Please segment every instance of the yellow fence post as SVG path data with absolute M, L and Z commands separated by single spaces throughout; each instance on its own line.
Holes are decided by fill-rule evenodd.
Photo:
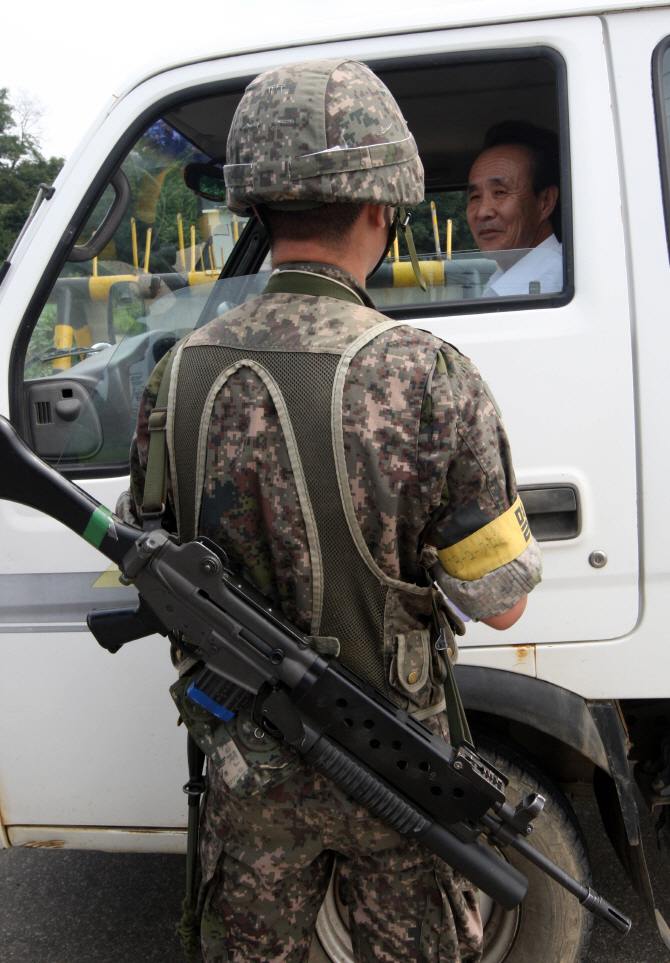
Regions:
M 138 256 L 137 231 L 136 230 L 136 221 L 134 217 L 131 217 L 131 226 L 132 248 L 133 264 L 136 269 L 139 267 Z
M 185 249 L 184 240 L 183 227 L 182 214 L 178 212 L 177 217 L 178 235 L 181 258 L 182 271 L 186 271 Z
M 447 259 L 452 259 L 452 219 L 448 219 L 447 222 L 446 247 L 446 255 Z
M 145 252 L 144 269 L 144 273 L 148 273 L 149 269 L 150 255 L 151 242 L 152 234 L 152 229 L 151 227 L 147 229 L 146 242 Z
M 431 200 L 431 211 L 436 255 L 441 258 L 441 249 L 439 237 L 439 233 L 435 203 Z
M 54 331 L 54 347 L 61 350 L 72 348 L 73 344 L 74 332 L 72 326 L 68 324 L 56 324 Z M 70 369 L 72 362 L 72 356 L 63 356 L 65 357 L 55 358 L 52 362 L 52 371 L 62 371 Z

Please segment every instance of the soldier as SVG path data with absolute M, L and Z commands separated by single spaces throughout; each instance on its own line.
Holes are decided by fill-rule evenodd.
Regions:
M 541 561 L 518 498 L 507 439 L 494 402 L 471 362 L 439 338 L 377 314 L 364 282 L 391 247 L 400 210 L 423 200 L 423 171 L 415 143 L 391 94 L 379 79 L 359 62 L 329 60 L 289 65 L 262 74 L 249 85 L 232 120 L 225 169 L 228 208 L 241 216 L 255 211 L 270 235 L 274 270 L 263 294 L 192 333 L 173 354 L 167 421 L 173 523 L 185 541 L 199 533 L 217 541 L 236 565 L 306 633 L 319 651 L 339 658 L 438 734 L 449 737 L 444 684 L 450 678 L 447 652 L 434 646 L 438 636 L 455 648 L 451 628 L 458 625 L 432 580 L 470 617 L 504 629 L 522 615 L 528 592 L 540 581 Z M 208 756 L 208 788 L 202 821 L 201 942 L 207 963 L 304 962 L 337 855 L 341 896 L 348 909 L 354 953 L 359 962 L 475 963 L 481 959 L 482 931 L 476 894 L 468 882 L 422 847 L 392 832 L 255 724 L 246 705 L 228 723 L 215 718 L 184 695 L 193 667 L 182 664 L 173 696 L 192 735 Z M 144 394 L 132 456 L 132 492 L 135 514 L 141 516 L 151 414 L 168 358 L 159 364 Z

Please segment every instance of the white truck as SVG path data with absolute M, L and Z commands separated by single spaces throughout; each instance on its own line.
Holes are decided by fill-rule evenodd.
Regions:
M 59 176 L 0 272 L 0 408 L 39 455 L 110 507 L 128 484 L 128 451 L 142 388 L 155 363 L 182 335 L 262 290 L 267 272 L 267 241 L 257 222 L 237 223 L 217 196 L 229 122 L 246 83 L 260 72 L 281 63 L 333 56 L 365 61 L 386 81 L 408 120 L 426 168 L 426 210 L 433 199 L 442 248 L 419 247 L 428 291 L 417 287 L 403 251 L 396 252 L 370 284 L 381 311 L 434 332 L 470 355 L 493 388 L 512 442 L 517 477 L 530 525 L 544 552 L 544 578 L 521 621 L 504 635 L 473 623 L 461 641 L 457 678 L 480 748 L 511 776 L 515 793 L 538 787 L 549 800 L 533 840 L 574 875 L 588 879 L 588 860 L 571 800 L 596 797 L 612 842 L 653 917 L 654 904 L 642 850 L 630 762 L 661 759 L 670 729 L 670 660 L 665 652 L 665 608 L 670 578 L 667 478 L 670 474 L 668 375 L 670 332 L 663 307 L 670 284 L 670 7 L 654 0 L 612 0 L 604 7 L 588 0 L 510 0 L 503 7 L 488 0 L 444 4 L 318 28 L 294 24 L 283 39 L 204 49 L 201 56 L 138 75 L 112 99 Z M 44 514 L 0 501 L 0 822 L 3 845 L 179 853 L 185 849 L 185 740 L 167 690 L 175 675 L 159 637 L 133 643 L 113 658 L 96 646 L 84 622 L 91 607 L 127 605 L 133 594 L 87 544 Z M 463 221 L 463 189 L 488 127 L 504 120 L 524 120 L 554 130 L 560 144 L 560 232 L 564 267 L 563 290 L 490 298 L 483 290 L 497 262 L 476 250 Z M 591 920 L 567 894 L 532 870 L 530 891 L 520 910 L 507 913 L 484 898 L 487 963 L 569 963 L 586 959 Z M 333 960 L 353 959 L 333 885 L 318 928 L 324 953 Z M 664 773 L 635 769 L 646 801 L 663 812 Z M 210 201 L 190 190 L 211 178 Z M 670 947 L 670 932 L 656 913 L 660 935 Z

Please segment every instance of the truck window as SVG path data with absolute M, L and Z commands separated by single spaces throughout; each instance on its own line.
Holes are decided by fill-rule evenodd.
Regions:
M 142 135 L 120 166 L 131 186 L 131 202 L 116 233 L 98 257 L 82 263 L 65 263 L 33 330 L 24 362 L 24 380 L 32 437 L 39 453 L 63 469 L 85 465 L 125 468 L 142 391 L 155 364 L 176 341 L 193 329 L 246 221 L 229 214 L 225 206 L 202 200 L 184 185 L 183 168 L 192 161 L 207 162 L 211 159 L 165 120 L 160 118 Z M 108 186 L 82 230 L 76 244 L 85 244 L 102 221 L 114 195 Z
M 427 290 L 425 295 L 416 283 L 403 239 L 370 283 L 376 303 L 384 312 L 393 313 L 393 307 L 405 314 L 409 305 L 445 314 L 477 312 L 535 305 L 540 298 L 547 306 L 566 302 L 570 296 L 569 274 L 570 254 L 569 162 L 563 61 L 551 50 L 538 50 L 535 58 L 520 52 L 505 60 L 495 57 L 425 65 L 420 62 L 402 68 L 371 64 L 394 93 L 416 139 L 425 170 L 426 198 L 412 213 L 412 228 Z M 550 220 L 551 237 L 537 250 L 523 247 L 500 250 L 497 241 L 486 243 L 472 234 L 478 217 L 468 196 L 469 174 L 489 137 L 531 136 L 543 131 L 552 143 L 554 179 L 558 181 L 558 199 Z M 499 209 L 486 210 L 482 216 L 501 228 Z
M 654 50 L 652 61 L 652 73 L 658 142 L 660 169 L 666 231 L 670 253 L 670 38 L 665 38 Z
M 81 262 L 65 261 L 38 316 L 24 319 L 23 332 L 32 328 L 20 371 L 12 374 L 22 380 L 24 431 L 40 456 L 73 475 L 124 474 L 127 468 L 128 453 L 143 387 L 159 358 L 189 331 L 263 291 L 270 261 L 256 258 L 253 276 L 220 278 L 221 273 L 241 235 L 246 222 L 230 214 L 223 203 L 197 196 L 183 180 L 186 166 L 195 163 L 222 169 L 229 123 L 241 93 L 235 91 L 184 102 L 163 112 L 118 159 L 131 189 L 131 201 L 113 237 L 95 259 Z M 426 199 L 412 211 L 412 229 L 427 291 L 421 291 L 414 274 L 402 235 L 368 285 L 381 311 L 400 318 L 561 305 L 571 296 L 569 179 L 564 64 L 554 51 L 539 49 L 459 59 L 447 58 L 371 65 L 391 88 L 416 138 L 426 175 Z M 473 235 L 473 189 L 468 193 L 469 174 L 492 127 L 520 124 L 547 131 L 555 140 L 558 201 L 551 219 L 550 250 L 509 247 L 500 250 Z M 101 224 L 115 194 L 110 184 L 82 225 L 77 245 L 84 244 Z M 505 218 L 494 206 L 489 218 L 498 226 Z M 547 260 L 553 263 L 553 279 L 546 273 Z

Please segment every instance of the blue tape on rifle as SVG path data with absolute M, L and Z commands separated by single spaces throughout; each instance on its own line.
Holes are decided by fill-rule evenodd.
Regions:
M 192 682 L 186 693 L 189 698 L 222 720 L 227 722 L 233 719 L 236 714 L 225 707 L 217 703 L 196 687 L 194 682 Z

